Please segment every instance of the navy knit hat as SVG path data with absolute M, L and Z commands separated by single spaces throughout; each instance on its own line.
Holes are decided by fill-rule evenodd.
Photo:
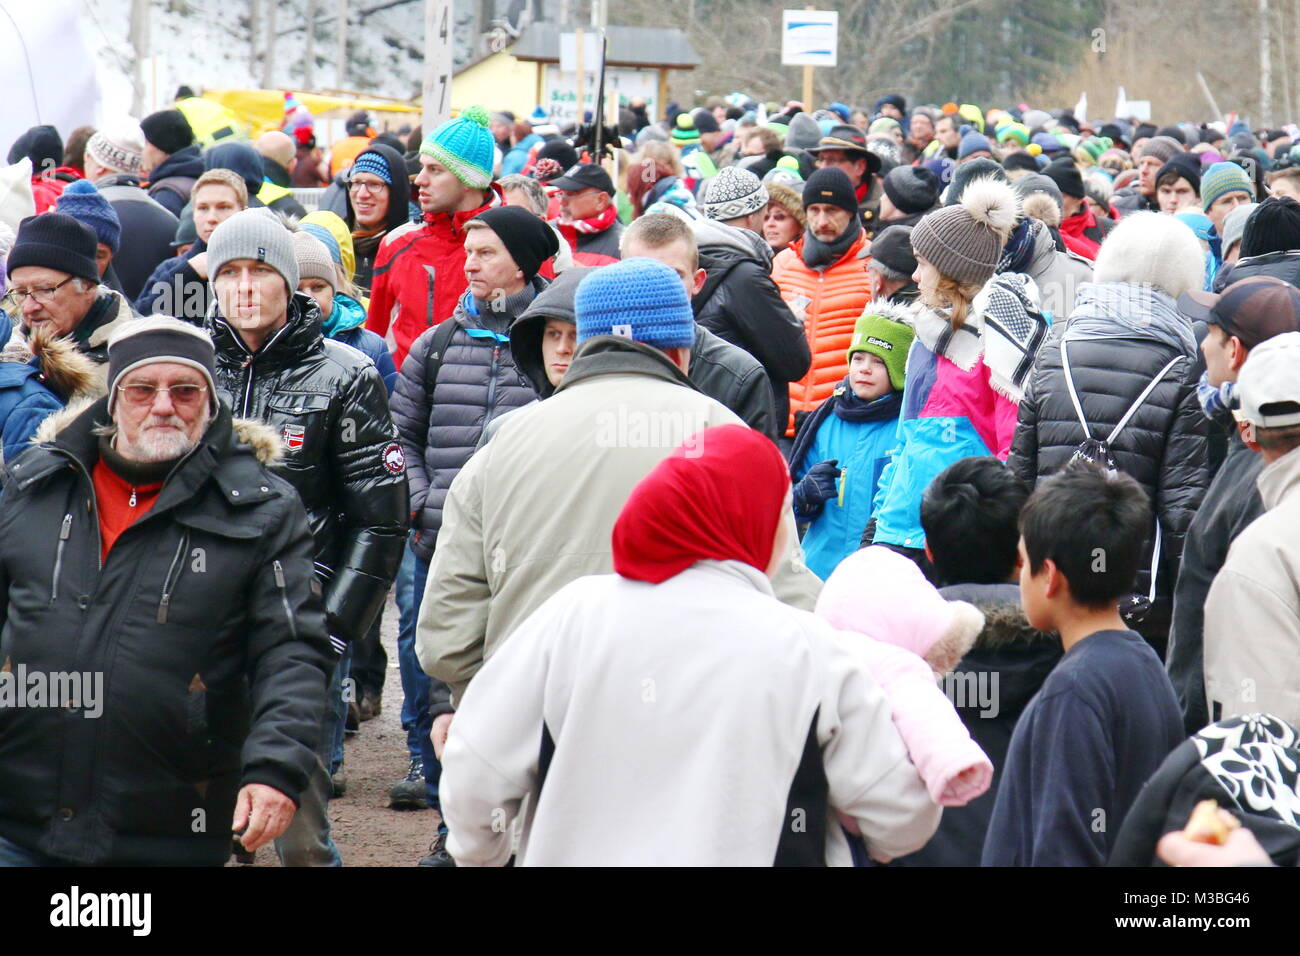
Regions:
M 90 227 L 63 213 L 52 212 L 23 219 L 19 226 L 16 239 L 6 261 L 7 276 L 11 276 L 16 269 L 23 266 L 41 266 L 95 282 L 99 281 L 96 257 L 97 238 Z
M 85 180 L 78 180 L 69 184 L 57 200 L 56 211 L 68 215 L 89 226 L 95 232 L 98 242 L 108 247 L 116 255 L 120 245 L 121 227 L 120 219 L 113 207 L 99 192 L 93 184 Z
M 265 178 L 260 156 L 252 146 L 245 142 L 225 142 L 212 147 L 204 153 L 204 171 L 221 168 L 229 170 L 244 179 L 246 184 L 250 203 L 262 187 Z
M 967 128 L 961 137 L 958 153 L 958 159 L 961 160 L 977 152 L 992 152 L 988 138 L 973 128 Z
M 150 114 L 140 121 L 140 127 L 146 141 L 164 153 L 170 155 L 193 144 L 194 136 L 192 128 L 185 114 L 177 109 L 165 109 Z
M 393 185 L 392 178 L 387 161 L 382 155 L 373 150 L 368 150 L 358 155 L 351 168 L 352 173 L 362 172 L 375 175 L 388 185 Z
M 578 343 L 599 335 L 617 335 L 658 348 L 691 347 L 695 334 L 695 322 L 689 299 L 679 276 L 666 265 L 650 258 L 631 258 L 595 270 L 581 281 L 575 296 Z

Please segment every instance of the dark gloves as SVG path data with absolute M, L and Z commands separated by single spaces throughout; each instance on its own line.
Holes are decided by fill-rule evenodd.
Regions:
M 837 460 L 833 459 L 821 462 L 811 467 L 804 477 L 792 487 L 792 495 L 796 517 L 802 520 L 810 520 L 820 514 L 825 501 L 838 496 L 837 481 L 840 475 Z

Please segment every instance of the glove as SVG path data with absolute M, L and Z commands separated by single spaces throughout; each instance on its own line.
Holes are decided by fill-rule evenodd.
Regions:
M 802 520 L 812 519 L 821 513 L 825 501 L 838 496 L 837 481 L 840 475 L 837 460 L 833 459 L 821 462 L 811 467 L 803 479 L 793 486 L 792 495 L 796 516 Z

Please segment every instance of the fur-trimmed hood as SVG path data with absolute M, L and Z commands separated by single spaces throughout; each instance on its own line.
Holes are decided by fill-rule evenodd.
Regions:
M 261 464 L 271 466 L 283 457 L 284 447 L 281 439 L 274 429 L 259 420 L 235 417 L 231 419 L 232 430 L 239 443 L 250 447 L 254 455 Z M 33 444 L 44 444 L 52 441 L 98 399 L 94 396 L 84 396 L 69 402 L 64 409 L 49 416 L 43 421 L 32 439 Z
M 40 372 L 40 381 L 61 400 L 67 401 L 85 397 L 95 398 L 104 393 L 103 377 L 97 364 L 81 352 L 71 340 L 54 336 L 44 332 L 38 332 L 29 339 L 24 337 L 20 329 L 15 327 L 0 351 L 0 363 L 30 364 L 35 359 Z

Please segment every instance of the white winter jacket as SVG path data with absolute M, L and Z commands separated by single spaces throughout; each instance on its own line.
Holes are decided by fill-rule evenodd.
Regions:
M 440 802 L 450 830 L 448 850 L 461 865 L 502 865 L 511 854 L 511 823 L 529 796 L 517 862 L 521 865 L 695 865 L 850 864 L 849 838 L 830 812 L 835 808 L 857 819 L 873 857 L 895 857 L 922 847 L 936 829 L 940 816 L 892 724 L 889 704 L 854 647 L 862 638 L 838 633 L 823 620 L 776 600 L 767 577 L 742 562 L 707 560 L 656 586 L 611 575 L 585 576 L 564 586 L 522 623 L 476 676 L 455 716 L 443 761 Z

